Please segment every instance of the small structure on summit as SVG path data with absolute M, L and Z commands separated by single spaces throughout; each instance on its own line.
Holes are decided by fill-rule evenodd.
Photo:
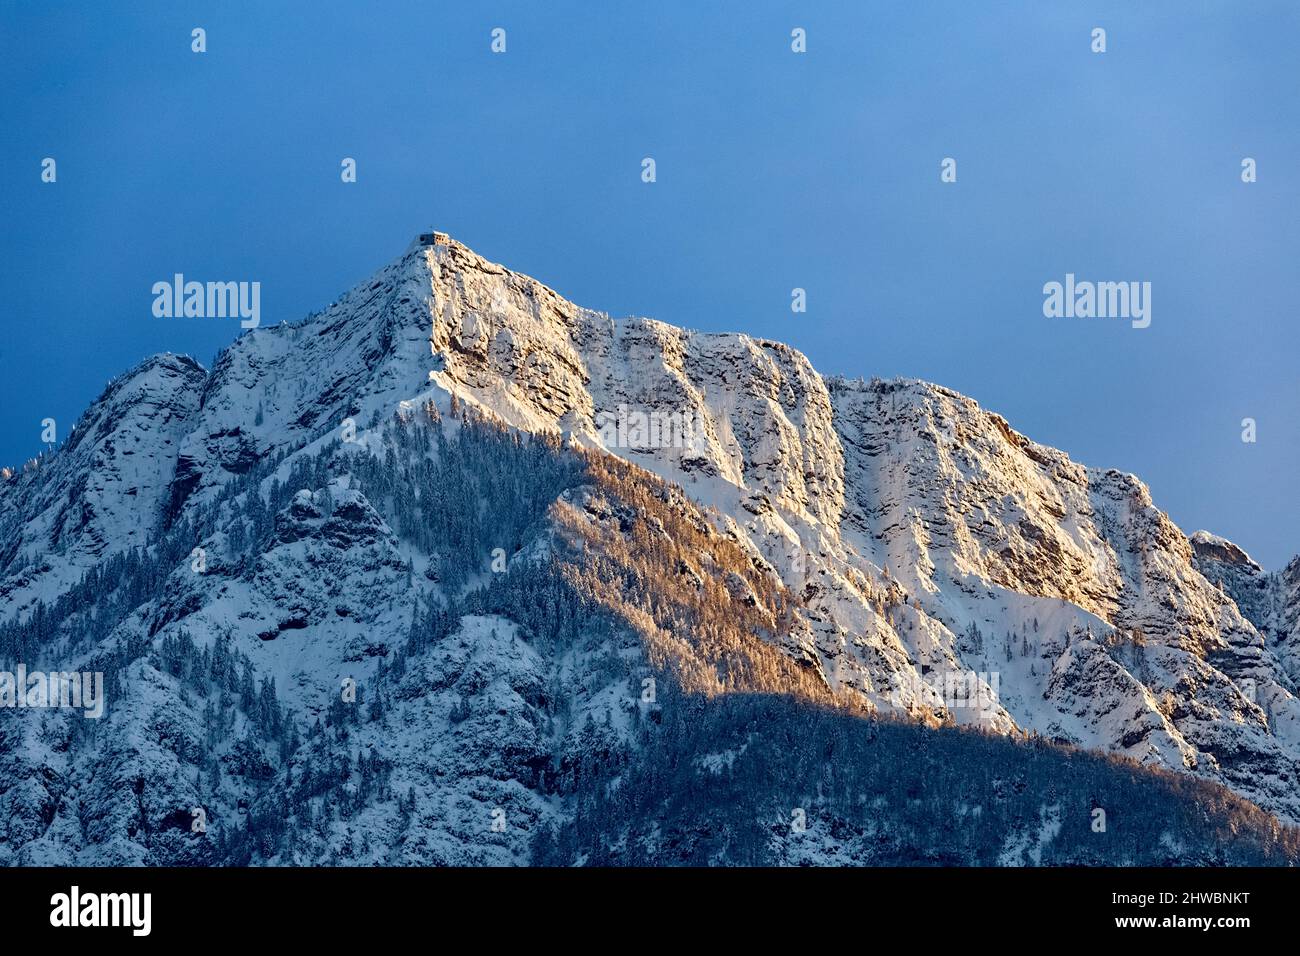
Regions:
M 418 240 L 421 245 L 447 245 L 450 241 L 450 236 L 446 233 L 434 231 L 429 233 L 420 234 Z

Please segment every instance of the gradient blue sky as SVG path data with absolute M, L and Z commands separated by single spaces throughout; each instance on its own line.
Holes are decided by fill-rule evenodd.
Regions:
M 969 394 L 1035 439 L 1066 449 L 1077 461 L 1136 472 L 1185 531 L 1205 527 L 1234 539 L 1270 568 L 1300 550 L 1300 344 L 1294 291 L 1300 251 L 1300 111 L 1297 94 L 1300 5 L 1289 2 L 891 2 L 598 4 L 594 3 L 242 3 L 22 4 L 0 3 L 0 319 L 0 462 L 14 464 L 40 450 L 40 419 L 56 417 L 64 433 L 110 378 L 155 351 L 189 352 L 205 363 L 240 331 L 236 320 L 154 319 L 150 285 L 172 275 L 261 281 L 263 324 L 301 318 L 400 253 L 415 232 L 433 226 L 590 308 L 781 339 L 801 348 L 824 373 L 925 377 Z M 1069 271 L 1086 278 L 1153 282 L 1153 325 L 1144 331 L 1119 321 L 1044 319 L 1041 286 Z M 942 157 L 958 158 L 958 183 L 939 183 Z M 1089 52 L 1091 27 L 1108 29 L 1108 53 Z M 340 183 L 342 157 L 358 159 L 358 184 Z M 40 160 L 58 159 L 58 184 L 40 183 Z M 807 288 L 808 313 L 790 313 L 790 289 Z M 1242 157 L 1258 160 L 1259 183 L 1239 181 Z M 507 29 L 508 53 L 490 53 L 489 31 Z M 808 53 L 790 52 L 792 27 L 808 30 Z M 192 27 L 207 29 L 208 53 L 190 52 Z M 640 182 L 642 157 L 657 159 L 658 183 Z M 1258 443 L 1242 444 L 1240 420 L 1257 419 Z

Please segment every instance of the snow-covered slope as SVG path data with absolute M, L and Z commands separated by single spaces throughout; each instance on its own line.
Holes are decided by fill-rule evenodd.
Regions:
M 88 568 L 116 553 L 149 544 L 164 519 L 181 441 L 192 425 L 206 373 L 194 360 L 181 356 L 161 355 L 151 358 L 111 383 L 76 425 L 56 453 L 43 456 L 0 483 L 0 604 L 7 618 L 30 611 L 33 601 L 52 598 L 74 584 Z
M 414 613 L 490 579 L 496 547 L 515 559 L 523 541 L 484 541 L 474 521 L 460 537 L 423 544 L 389 515 L 440 515 L 434 496 L 387 487 L 378 500 L 356 470 L 398 468 L 390 426 L 432 409 L 453 428 L 465 409 L 527 434 L 556 435 L 570 446 L 618 456 L 683 489 L 715 535 L 783 589 L 788 613 L 762 637 L 841 704 L 936 724 L 974 724 L 1004 735 L 1035 734 L 1222 782 L 1287 821 L 1299 821 L 1300 704 L 1296 697 L 1300 563 L 1273 577 L 1206 537 L 1189 541 L 1155 505 L 1137 477 L 1086 467 L 1015 432 L 1004 419 L 946 388 L 918 381 L 824 379 L 795 349 L 744 335 L 702 334 L 646 319 L 619 320 L 576 306 L 537 281 L 490 262 L 453 240 L 432 233 L 324 310 L 300 323 L 252 330 L 224 351 L 209 374 L 187 359 L 160 356 L 108 388 L 61 450 L 1 485 L 0 622 L 30 623 L 37 598 L 51 608 L 87 569 L 139 545 L 185 558 L 160 570 L 165 583 L 122 622 L 115 638 L 157 642 L 185 631 L 203 647 L 223 634 L 302 720 L 327 715 L 332 691 L 348 675 L 372 679 L 408 637 Z M 503 622 L 461 624 L 466 655 L 486 659 L 512 629 Z M 506 686 L 556 680 L 583 701 L 600 688 L 570 688 L 573 667 L 540 660 L 534 677 L 503 677 Z M 674 424 L 667 438 L 610 426 L 640 414 Z M 469 577 L 447 578 L 448 551 L 472 542 Z M 202 547 L 209 570 L 193 573 L 189 548 Z M 48 645 L 90 653 L 64 633 Z

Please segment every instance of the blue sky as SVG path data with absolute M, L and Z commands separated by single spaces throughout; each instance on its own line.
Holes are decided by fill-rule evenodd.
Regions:
M 856 2 L 599 5 L 590 3 L 308 5 L 292 3 L 15 4 L 0 3 L 0 319 L 0 462 L 14 464 L 38 451 L 43 417 L 69 426 L 109 379 L 155 351 L 189 352 L 205 363 L 240 331 L 235 320 L 153 318 L 151 284 L 172 275 L 261 281 L 263 324 L 301 318 L 400 253 L 414 233 L 433 226 L 590 308 L 787 340 L 827 373 L 923 377 L 968 393 L 1025 433 L 1086 463 L 1136 472 L 1185 531 L 1204 527 L 1234 539 L 1270 568 L 1300 551 L 1300 376 L 1295 284 L 1300 251 L 1300 112 L 1296 92 L 1300 5 L 1283 2 Z M 1041 286 L 1070 272 L 1082 278 L 1152 282 L 1152 324 L 1043 317 Z M 358 183 L 340 182 L 341 158 L 357 158 Z M 940 160 L 957 158 L 958 182 L 940 183 Z M 807 29 L 807 54 L 790 52 L 791 28 Z M 790 312 L 791 288 L 807 289 L 808 312 Z M 1259 182 L 1241 183 L 1240 161 L 1256 158 Z M 206 28 L 208 52 L 191 53 L 190 30 Z M 1094 26 L 1107 29 L 1107 53 L 1089 51 Z M 57 183 L 39 181 L 45 156 L 57 158 Z M 506 29 L 507 53 L 489 51 L 492 28 Z M 644 156 L 656 158 L 658 182 L 640 182 Z M 1241 442 L 1242 418 L 1257 419 L 1258 442 Z

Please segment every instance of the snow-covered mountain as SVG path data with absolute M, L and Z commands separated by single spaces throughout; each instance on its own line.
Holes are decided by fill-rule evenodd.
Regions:
M 53 669 L 111 670 L 108 728 L 55 711 L 5 712 L 2 743 L 15 760 L 0 783 L 3 858 L 38 862 L 315 861 L 498 863 L 587 858 L 616 829 L 629 860 L 659 846 L 670 821 L 628 823 L 629 806 L 601 803 L 602 839 L 583 829 L 581 807 L 638 774 L 683 701 L 773 694 L 850 722 L 872 715 L 901 719 L 902 735 L 951 724 L 1103 752 L 1161 772 L 1143 780 L 1166 800 L 1221 804 L 1266 831 L 1276 825 L 1183 780 L 1222 784 L 1290 825 L 1299 822 L 1300 560 L 1269 576 L 1232 545 L 1201 532 L 1189 541 L 1132 475 L 1086 467 L 1015 432 L 1002 417 L 937 384 L 826 379 L 790 346 L 737 334 L 707 334 L 590 311 L 434 232 L 315 316 L 243 334 L 207 372 L 187 357 L 155 356 L 110 385 L 61 448 L 0 483 L 0 658 Z M 959 861 L 1217 859 L 1191 830 L 1150 835 L 1162 858 L 1140 848 L 1083 850 L 1098 796 L 1053 802 L 1032 783 L 1029 818 L 1006 817 L 996 853 Z M 791 811 L 832 813 L 824 790 L 784 793 L 772 783 L 761 812 L 781 808 L 780 838 L 753 837 L 771 860 L 907 860 L 912 843 L 883 856 L 816 819 L 817 848 L 787 844 Z M 769 757 L 753 712 L 717 732 L 731 743 L 694 761 L 703 781 Z M 1029 773 L 981 735 L 944 736 Z M 221 839 L 196 840 L 190 825 L 199 806 Z M 764 711 L 776 729 L 805 718 Z
M 1294 558 L 1279 572 L 1267 573 L 1235 544 L 1204 531 L 1198 531 L 1191 536 L 1196 566 L 1208 580 L 1220 587 L 1236 604 L 1242 613 L 1256 628 L 1265 644 L 1293 680 L 1300 680 L 1300 557 Z

